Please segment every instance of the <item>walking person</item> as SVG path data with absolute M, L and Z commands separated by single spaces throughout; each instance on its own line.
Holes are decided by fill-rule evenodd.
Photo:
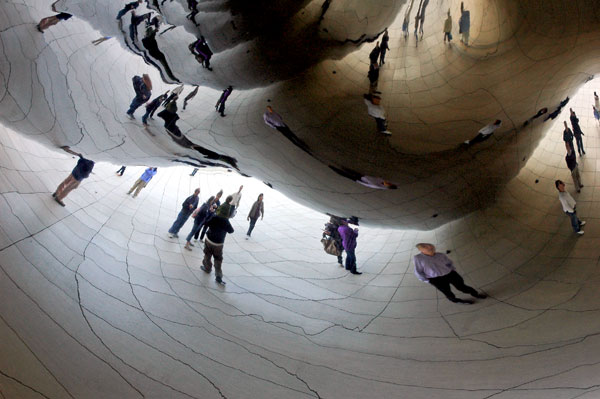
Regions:
M 148 167 L 143 173 L 136 181 L 127 193 L 129 195 L 135 190 L 134 195 L 133 193 L 133 198 L 136 198 L 139 193 L 148 183 L 154 176 L 157 172 L 157 167 Z
M 215 197 L 211 196 L 210 198 L 192 213 L 192 218 L 194 219 L 194 223 L 192 228 L 190 232 L 186 238 L 186 243 L 184 248 L 190 251 L 194 244 L 191 243 L 192 237 L 196 236 L 196 241 L 200 230 L 207 221 L 210 212 L 215 212 L 217 207 L 214 201 Z
M 135 110 L 148 101 L 151 97 L 152 83 L 148 74 L 143 74 L 142 77 L 136 75 L 132 78 L 133 86 L 136 95 L 132 101 L 129 110 L 128 109 L 127 114 L 131 119 L 135 119 L 134 114 Z
M 346 253 L 346 260 L 345 269 L 349 271 L 353 274 L 359 275 L 363 273 L 357 271 L 356 259 L 355 250 L 357 244 L 356 240 L 358 235 L 358 228 L 353 229 L 348 226 L 348 221 L 344 219 L 340 219 L 340 225 L 338 228 L 338 232 L 342 239 L 342 244 L 344 249 Z
M 76 189 L 85 178 L 88 178 L 92 171 L 94 166 L 94 162 L 83 157 L 82 154 L 76 153 L 74 154 L 79 156 L 79 160 L 69 176 L 58 185 L 52 196 L 57 203 L 64 207 L 66 206 L 62 200 L 73 190 Z
M 52 16 L 46 17 L 41 20 L 36 26 L 37 30 L 42 33 L 51 26 L 55 25 L 61 21 L 69 20 L 73 15 L 66 13 L 62 12 Z
M 594 105 L 596 109 L 600 111 L 600 99 L 596 92 L 594 90 Z
M 573 142 L 574 136 L 572 131 L 571 130 L 568 126 L 566 121 L 564 121 L 564 124 L 565 128 L 563 132 L 563 140 L 565 143 L 565 145 L 568 152 L 569 148 L 573 151 L 575 151 L 575 148 Z
M 448 10 L 447 17 L 444 23 L 444 29 L 443 27 L 444 37 L 444 44 L 447 40 L 450 45 L 452 38 L 451 30 L 452 32 L 452 18 L 450 12 L 450 10 Z
M 121 166 L 121 167 L 116 173 L 117 175 L 122 176 L 126 168 L 126 166 Z
M 370 65 L 367 77 L 368 77 L 370 83 L 369 88 L 369 94 L 377 94 L 381 92 L 377 91 L 379 75 L 380 71 L 380 66 L 376 63 L 378 62 L 375 62 Z
M 387 28 L 386 28 L 384 32 L 384 34 L 381 41 L 380 51 L 379 64 L 381 65 L 385 64 L 385 59 L 386 51 L 390 49 L 388 44 L 389 40 L 389 36 Z
M 368 108 L 368 114 L 375 119 L 378 132 L 388 136 L 392 134 L 387 128 L 387 122 L 384 108 L 380 104 L 381 98 L 378 96 L 369 94 L 364 96 L 364 101 Z
M 463 43 L 468 47 L 469 43 L 470 25 L 470 11 L 464 9 L 464 2 L 461 2 L 461 16 L 459 20 L 459 33 L 462 34 L 461 41 Z
M 463 278 L 457 273 L 452 261 L 445 254 L 438 252 L 433 244 L 427 243 L 420 243 L 415 246 L 421 253 L 414 256 L 415 274 L 420 281 L 427 282 L 444 294 L 448 300 L 455 303 L 470 304 L 475 303 L 471 300 L 467 300 L 456 297 L 449 286 L 452 285 L 460 291 L 469 294 L 475 298 L 484 299 L 488 296 L 478 292 L 473 288 L 465 284 Z
M 592 106 L 593 108 L 593 114 L 597 122 L 600 124 L 600 111 L 596 106 Z
M 284 122 L 282 118 L 279 114 L 275 112 L 271 106 L 267 106 L 266 111 L 263 115 L 263 119 L 266 124 L 270 127 L 277 130 L 281 133 L 296 146 L 309 154 L 313 155 L 312 154 L 310 147 L 291 130 Z
M 201 268 L 206 273 L 211 273 L 213 265 L 212 258 L 214 258 L 214 265 L 216 278 L 215 281 L 219 284 L 223 285 L 227 284 L 222 279 L 223 274 L 222 272 L 223 248 L 226 235 L 234 232 L 234 230 L 228 219 L 228 214 L 229 210 L 224 204 L 217 209 L 216 216 L 210 220 L 207 224 L 208 229 L 204 243 L 204 257 Z
M 142 117 L 142 122 L 144 126 L 148 126 L 148 118 L 153 119 L 153 115 L 155 112 L 160 106 L 163 101 L 167 98 L 167 93 L 168 95 L 169 91 L 167 91 L 146 104 L 146 111 L 144 115 Z
M 572 108 L 570 108 L 570 119 L 573 130 L 573 134 L 575 138 L 579 155 L 580 156 L 585 154 L 582 138 L 584 134 L 581 129 L 579 123 L 579 119 L 576 115 Z
M 405 15 L 405 17 L 402 24 L 402 30 L 405 41 L 408 39 L 409 33 L 409 20 L 408 15 Z
M 259 216 L 261 217 L 261 221 L 264 217 L 264 210 L 263 195 L 262 192 L 252 206 L 247 218 L 249 222 L 249 228 L 246 235 L 246 239 L 249 239 L 257 221 Z
M 180 210 L 177 218 L 171 227 L 168 231 L 170 238 L 178 238 L 178 233 L 190 216 L 196 209 L 198 207 L 200 188 L 197 188 L 192 195 L 186 198 L 182 204 L 181 212 Z
M 215 106 L 216 111 L 220 113 L 221 117 L 225 117 L 224 110 L 225 112 L 225 103 L 227 99 L 233 90 L 232 86 L 230 85 L 223 91 L 220 97 Z
M 229 195 L 232 197 L 230 214 L 230 218 L 232 218 L 236 215 L 238 208 L 239 210 L 239 205 L 241 200 L 242 194 L 241 192 L 243 188 L 242 184 L 239 188 L 238 192 L 234 193 L 235 194 Z
M 195 97 L 198 92 L 199 88 L 199 87 L 197 84 L 194 89 L 184 98 L 183 110 L 185 110 L 188 102 Z
M 587 223 L 578 219 L 576 212 L 576 201 L 572 197 L 565 189 L 565 184 L 560 180 L 556 180 L 555 185 L 559 193 L 559 198 L 564 212 L 569 216 L 574 232 L 580 235 L 584 235 L 584 231 L 580 228 Z
M 581 183 L 581 179 L 576 158 L 575 153 L 571 148 L 567 148 L 567 154 L 565 158 L 568 167 L 571 172 L 572 178 L 577 192 L 579 193 L 582 187 L 584 187 Z
M 486 125 L 486 126 L 479 130 L 477 136 L 470 140 L 467 140 L 463 143 L 467 145 L 472 145 L 486 140 L 491 137 L 491 136 L 502 124 L 502 120 L 496 120 L 494 123 Z
M 377 63 L 379 59 L 381 51 L 381 49 L 378 41 L 376 44 L 376 45 L 369 54 L 370 64 Z

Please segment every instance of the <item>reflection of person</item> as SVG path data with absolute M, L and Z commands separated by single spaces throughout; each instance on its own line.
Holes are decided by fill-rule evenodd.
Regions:
M 580 175 L 578 168 L 578 164 L 576 159 L 575 152 L 570 148 L 567 149 L 567 154 L 565 158 L 568 167 L 571 172 L 572 178 L 577 192 L 579 193 L 582 187 Z
M 343 246 L 342 238 L 339 233 L 338 229 L 340 225 L 340 218 L 331 215 L 329 222 L 325 224 L 325 228 L 323 232 L 323 239 L 327 236 L 331 237 L 334 241 L 335 245 L 338 250 L 340 254 L 337 258 L 339 265 L 343 267 L 343 259 L 342 254 L 344 249 Z
M 470 26 L 470 11 L 464 9 L 464 4 L 465 3 L 461 2 L 461 16 L 459 20 L 459 33 L 462 34 L 461 42 L 468 46 L 469 42 Z
M 570 108 L 570 119 L 573 130 L 573 134 L 575 138 L 579 155 L 586 154 L 583 146 L 582 136 L 584 135 L 579 124 L 579 120 L 572 108 Z
M 341 219 L 340 224 L 338 231 L 342 239 L 343 248 L 346 252 L 346 260 L 345 269 L 349 271 L 353 274 L 359 275 L 363 273 L 357 271 L 356 259 L 355 250 L 357 244 L 356 240 L 358 235 L 358 228 L 353 229 L 348 226 L 348 221 L 344 219 Z
M 193 226 L 190 232 L 186 238 L 186 244 L 184 248 L 190 251 L 192 246 L 195 246 L 191 242 L 192 237 L 196 235 L 196 241 L 199 233 L 205 222 L 207 221 L 209 213 L 216 211 L 216 205 L 214 202 L 215 197 L 211 196 L 208 200 L 197 209 L 192 215 L 194 222 Z
M 224 90 L 223 91 L 220 97 L 215 106 L 216 111 L 220 113 L 221 117 L 225 117 L 224 110 L 225 112 L 225 103 L 229 96 L 233 90 L 232 86 L 230 85 Z
M 277 130 L 285 136 L 289 140 L 295 145 L 301 149 L 311 155 L 311 151 L 309 147 L 304 141 L 297 137 L 295 133 L 293 133 L 289 127 L 284 123 L 282 118 L 279 114 L 275 112 L 271 106 L 267 106 L 266 111 L 263 115 L 263 120 L 268 126 Z
M 596 92 L 594 92 L 594 98 L 595 108 L 600 111 L 600 99 Z
M 126 166 L 121 166 L 121 167 L 116 173 L 117 175 L 122 176 L 126 168 Z
M 157 97 L 150 102 L 146 104 L 146 112 L 142 117 L 142 122 L 146 127 L 148 118 L 153 119 L 152 117 L 154 113 L 159 107 L 162 102 L 167 98 L 167 95 L 168 91 L 163 94 Z
M 377 63 L 381 52 L 381 49 L 378 41 L 376 44 L 376 45 L 372 50 L 369 55 L 369 58 L 371 62 L 371 64 L 373 63 Z
M 386 51 L 390 49 L 388 44 L 389 40 L 389 36 L 387 28 L 386 28 L 384 32 L 384 34 L 381 41 L 380 51 L 379 64 L 383 65 L 384 63 L 385 65 L 385 59 Z
M 121 20 L 122 17 L 128 12 L 137 8 L 142 2 L 142 0 L 138 0 L 132 2 L 125 5 L 124 8 L 119 11 L 116 18 L 117 20 Z
M 598 123 L 600 124 L 600 111 L 596 106 L 592 106 L 593 108 L 593 114 Z
M 390 182 L 379 177 L 367 176 L 363 176 L 358 180 L 355 181 L 362 185 L 370 188 L 379 189 L 397 189 L 396 185 Z
M 452 18 L 450 12 L 450 10 L 448 10 L 447 18 L 444 23 L 444 29 L 443 27 L 444 37 L 444 42 L 448 41 L 448 43 L 450 43 L 452 39 L 451 30 L 452 32 Z
M 96 46 L 107 40 L 111 39 L 111 36 L 105 36 L 100 38 L 99 38 L 92 41 L 91 43 L 95 45 Z
M 464 143 L 467 145 L 472 145 L 486 140 L 501 126 L 502 122 L 501 120 L 496 120 L 494 123 L 487 125 L 481 129 L 479 131 L 476 137 L 471 140 L 466 140 Z
M 261 221 L 264 217 L 264 210 L 263 195 L 262 192 L 252 206 L 247 218 L 249 222 L 249 228 L 247 232 L 247 236 L 246 239 L 250 238 L 252 232 L 254 228 L 259 216 L 261 217 Z
M 377 91 L 378 82 L 380 70 L 380 66 L 375 62 L 370 65 L 368 73 L 368 78 L 370 83 L 369 90 L 369 94 L 375 94 Z
M 133 115 L 136 109 L 138 108 L 150 99 L 152 87 L 152 83 L 148 74 L 143 74 L 143 77 L 137 76 L 133 76 L 133 87 L 136 95 L 132 101 L 129 109 L 126 114 L 132 119 L 135 119 Z
M 242 194 L 241 192 L 243 188 L 242 184 L 237 192 L 231 195 L 232 199 L 231 204 L 230 214 L 230 218 L 232 218 L 236 215 L 238 208 L 239 210 L 239 205 L 241 200 Z
M 88 177 L 92 171 L 94 166 L 94 162 L 83 157 L 82 154 L 75 154 L 79 156 L 79 160 L 69 176 L 64 181 L 60 183 L 55 191 L 52 195 L 55 201 L 62 206 L 65 206 L 64 202 L 62 201 L 69 193 L 80 185 L 81 181 Z
M 191 196 L 186 198 L 182 205 L 181 211 L 179 213 L 177 218 L 171 227 L 168 231 L 170 238 L 178 237 L 178 233 L 192 213 L 198 207 L 200 189 L 198 187 Z
M 387 130 L 387 122 L 385 112 L 383 108 L 380 104 L 381 98 L 378 96 L 369 94 L 364 96 L 364 101 L 368 108 L 368 114 L 375 119 L 377 127 L 378 132 L 387 135 L 393 134 Z
M 135 189 L 135 193 L 133 194 L 133 198 L 136 198 L 140 191 L 144 188 L 157 172 L 157 167 L 148 167 L 144 172 L 136 181 L 130 189 L 127 194 L 131 194 Z
M 199 88 L 199 87 L 197 84 L 194 89 L 184 98 L 183 110 L 185 110 L 188 102 L 195 97 L 198 92 Z
M 568 126 L 566 121 L 564 121 L 564 126 L 565 128 L 563 132 L 563 140 L 568 151 L 569 148 L 574 151 L 575 150 L 573 142 L 574 137 L 573 133 L 569 127 Z
M 61 21 L 67 20 L 72 17 L 72 15 L 67 13 L 61 12 L 61 13 L 51 16 L 43 18 L 36 27 L 37 28 L 39 32 L 43 33 L 46 29 L 54 25 L 55 25 Z
M 487 298 L 487 295 L 478 293 L 475 289 L 465 284 L 463 278 L 457 273 L 452 261 L 445 254 L 437 252 L 435 246 L 429 243 L 420 243 L 415 246 L 421 253 L 414 256 L 415 274 L 420 281 L 427 282 L 432 285 L 446 296 L 448 300 L 455 303 L 472 304 L 473 300 L 465 300 L 456 297 L 449 286 L 452 285 L 460 291 L 469 294 L 473 297 L 482 299 Z
M 214 258 L 214 265 L 216 278 L 216 282 L 222 285 L 226 285 L 222 278 L 222 271 L 221 267 L 223 258 L 223 248 L 226 235 L 234 232 L 234 230 L 228 219 L 229 208 L 225 209 L 225 203 L 217 209 L 216 216 L 207 223 L 208 229 L 205 240 L 204 253 L 204 257 L 201 268 L 204 272 L 209 273 L 211 272 L 213 265 L 212 258 Z
M 576 211 L 576 202 L 572 197 L 565 189 L 564 183 L 560 180 L 556 180 L 555 185 L 559 193 L 559 198 L 564 212 L 569 216 L 574 232 L 580 235 L 584 235 L 584 231 L 580 229 L 587 222 L 579 220 Z

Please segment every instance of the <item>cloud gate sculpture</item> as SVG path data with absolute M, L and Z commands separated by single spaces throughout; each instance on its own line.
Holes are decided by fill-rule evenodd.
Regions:
M 598 239 L 596 161 L 600 140 L 591 107 L 596 75 L 600 70 L 600 4 L 595 0 L 275 0 L 127 0 L 5 0 L 0 7 L 0 339 L 0 398 L 122 397 L 283 398 L 399 397 L 404 398 L 598 398 L 598 356 L 599 352 Z M 199 270 L 201 249 L 189 252 L 165 234 L 183 199 L 198 185 L 187 174 L 191 168 L 202 168 L 201 186 L 216 192 L 220 184 L 238 186 L 251 176 L 267 184 L 249 189 L 248 198 L 264 191 L 271 218 L 252 242 L 232 235 L 225 246 L 227 289 L 217 287 Z M 453 259 L 467 282 L 491 296 L 469 307 L 452 304 L 414 277 L 412 259 L 418 242 L 433 242 Z M 567 120 L 572 107 L 582 120 L 587 154 L 578 158 L 585 187 L 577 197 L 577 213 L 587 218 L 586 236 L 574 238 L 556 195 L 554 179 L 568 180 L 561 122 Z M 347 275 L 318 246 L 325 214 L 359 218 L 361 229 L 357 253 L 363 276 Z M 54 208 L 50 192 L 74 165 L 63 147 L 98 162 L 93 174 L 65 208 Z M 125 165 L 136 174 L 153 165 L 162 171 L 135 204 L 122 198 L 133 176 L 115 182 L 114 165 Z M 245 228 L 246 220 L 235 220 L 236 235 Z

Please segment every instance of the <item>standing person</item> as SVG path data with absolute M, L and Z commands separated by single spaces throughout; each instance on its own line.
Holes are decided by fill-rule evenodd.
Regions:
M 494 123 L 486 125 L 486 126 L 479 130 L 477 136 L 470 140 L 467 140 L 463 143 L 467 145 L 472 145 L 486 140 L 491 137 L 491 136 L 502 124 L 502 120 L 496 120 Z
M 338 228 L 338 232 L 342 239 L 342 243 L 343 247 L 346 252 L 346 262 L 345 269 L 349 271 L 353 274 L 359 275 L 363 272 L 358 272 L 356 262 L 355 249 L 357 244 L 356 240 L 358 235 L 358 228 L 353 229 L 348 226 L 347 220 L 341 218 L 340 225 Z
M 224 110 L 225 112 L 225 103 L 227 99 L 231 93 L 233 89 L 231 85 L 230 85 L 223 91 L 220 97 L 215 106 L 216 111 L 220 113 L 221 117 L 225 117 Z
M 137 8 L 142 2 L 142 0 L 137 0 L 126 4 L 123 9 L 120 10 L 115 18 L 121 22 L 121 18 L 128 12 Z
M 380 70 L 380 66 L 376 62 L 371 64 L 367 75 L 370 83 L 369 90 L 369 94 L 374 94 L 379 93 L 377 90 L 379 75 Z
M 148 167 L 143 173 L 136 181 L 130 189 L 127 194 L 130 195 L 135 189 L 135 193 L 133 194 L 133 198 L 136 198 L 139 193 L 148 183 L 154 176 L 157 172 L 157 167 Z
M 132 78 L 133 86 L 136 95 L 132 101 L 129 110 L 128 109 L 127 114 L 131 119 L 135 119 L 134 114 L 135 110 L 149 100 L 151 95 L 152 85 L 149 75 L 143 73 L 142 77 L 136 75 Z
M 325 228 L 323 234 L 324 239 L 326 235 L 330 236 L 334 241 L 336 247 L 340 253 L 337 257 L 338 263 L 343 268 L 343 259 L 342 254 L 344 249 L 343 246 L 342 238 L 338 230 L 340 226 L 340 219 L 337 217 L 331 216 L 329 222 L 325 224 Z
M 452 18 L 450 12 L 450 10 L 448 10 L 447 17 L 444 23 L 444 29 L 443 27 L 444 37 L 444 44 L 447 40 L 449 44 L 450 43 L 452 39 L 452 33 L 451 35 L 452 27 Z
M 121 166 L 121 167 L 116 173 L 117 175 L 122 176 L 126 168 L 126 166 Z
M 193 176 L 191 177 L 195 176 L 195 175 L 199 169 L 200 168 L 193 168 L 193 170 L 191 174 L 188 176 Z
M 190 216 L 196 209 L 198 205 L 199 199 L 200 188 L 197 188 L 192 195 L 186 198 L 182 204 L 181 212 L 180 210 L 177 218 L 171 227 L 168 231 L 170 238 L 177 238 L 179 230 L 180 230 Z
M 247 218 L 249 222 L 249 228 L 247 232 L 247 236 L 246 239 L 249 239 L 257 221 L 259 216 L 261 217 L 261 221 L 264 217 L 264 210 L 263 195 L 262 192 L 252 206 Z
M 569 148 L 574 151 L 575 150 L 573 142 L 574 137 L 573 133 L 569 127 L 568 126 L 566 121 L 564 121 L 564 124 L 565 128 L 563 132 L 563 140 L 568 151 Z
M 598 123 L 600 124 L 600 111 L 596 106 L 592 106 L 593 108 L 593 114 Z
M 555 185 L 559 193 L 559 198 L 564 212 L 569 216 L 574 232 L 580 235 L 584 235 L 584 231 L 580 228 L 587 223 L 578 219 L 576 212 L 576 202 L 572 197 L 565 189 L 564 183 L 560 180 L 556 180 Z
M 383 35 L 381 43 L 380 50 L 379 64 L 381 65 L 385 64 L 385 59 L 386 51 L 390 49 L 388 44 L 389 40 L 389 36 L 387 28 L 386 28 Z
M 202 66 L 210 71 L 213 69 L 210 66 L 210 60 L 213 54 L 204 37 L 200 36 L 201 37 L 191 44 L 188 47 L 197 60 Z
M 163 94 L 160 95 L 154 99 L 150 102 L 146 104 L 146 112 L 142 117 L 142 122 L 144 126 L 148 126 L 147 122 L 148 118 L 153 119 L 152 117 L 155 112 L 159 107 L 162 102 L 167 98 L 167 95 L 169 91 L 168 91 Z
M 206 221 L 210 211 L 216 211 L 216 204 L 214 204 L 214 198 L 216 197 L 212 196 L 198 208 L 196 209 L 192 215 L 194 222 L 193 226 L 190 232 L 186 238 L 186 244 L 184 248 L 191 251 L 191 247 L 195 246 L 191 242 L 192 237 L 198 234 Z
M 387 122 L 386 118 L 385 111 L 380 104 L 381 98 L 378 96 L 368 94 L 370 95 L 364 95 L 364 101 L 368 108 L 368 114 L 375 119 L 377 127 L 378 132 L 387 135 L 393 134 L 387 129 Z
M 72 17 L 72 15 L 67 13 L 62 12 L 52 16 L 46 17 L 42 19 L 36 27 L 39 32 L 44 33 L 45 30 L 54 25 L 55 25 L 61 21 L 67 20 Z
M 596 92 L 594 90 L 594 98 L 595 108 L 600 111 L 600 99 Z
M 107 40 L 111 39 L 111 36 L 105 36 L 101 37 L 92 41 L 91 43 L 96 46 Z
M 572 178 L 577 192 L 579 193 L 582 187 L 584 187 L 581 183 L 580 173 L 579 173 L 577 160 L 576 159 L 575 153 L 571 148 L 567 148 L 567 154 L 565 158 L 568 167 L 571 172 Z
M 201 241 L 202 239 L 203 241 L 205 235 L 208 228 L 207 224 L 215 215 L 216 217 L 216 209 L 218 209 L 219 208 L 221 204 L 220 199 L 223 195 L 223 191 L 221 189 L 215 196 L 213 203 L 215 206 L 215 208 L 213 212 L 209 211 L 209 212 L 204 223 L 204 225 L 201 232 L 200 231 L 196 232 L 195 237 L 196 241 L 199 237 Z
M 64 202 L 62 201 L 69 193 L 80 185 L 81 181 L 88 177 L 92 171 L 94 166 L 94 162 L 83 157 L 82 154 L 76 153 L 74 154 L 79 156 L 79 160 L 69 176 L 64 181 L 60 183 L 55 191 L 52 195 L 55 201 L 62 206 L 65 206 Z
M 242 184 L 239 188 L 238 192 L 235 193 L 231 195 L 232 199 L 231 203 L 231 207 L 230 218 L 232 218 L 236 215 L 238 208 L 239 210 L 239 205 L 242 195 L 241 190 L 242 192 L 243 186 Z
M 207 223 L 208 230 L 206 236 L 204 250 L 204 258 L 202 262 L 201 270 L 207 273 L 211 272 L 213 264 L 211 258 L 214 258 L 214 265 L 216 278 L 216 282 L 222 285 L 226 284 L 222 279 L 222 272 L 223 248 L 226 235 L 235 232 L 228 219 L 228 215 L 229 209 L 224 204 L 217 209 L 216 216 Z
M 455 303 L 472 304 L 473 300 L 465 300 L 456 297 L 449 286 L 452 285 L 460 291 L 469 294 L 475 298 L 484 299 L 488 296 L 478 292 L 473 288 L 465 284 L 463 278 L 457 273 L 452 261 L 445 254 L 437 252 L 435 246 L 429 243 L 420 243 L 415 246 L 421 253 L 414 256 L 415 274 L 420 281 L 427 282 L 432 285 L 446 296 L 448 300 Z
M 570 108 L 570 119 L 573 130 L 573 134 L 575 138 L 578 152 L 580 156 L 586 153 L 583 146 L 582 137 L 584 134 L 581 129 L 579 124 L 579 120 L 576 115 L 572 108 Z
M 464 9 L 464 4 L 465 3 L 461 2 L 461 16 L 459 20 L 459 33 L 462 34 L 461 42 L 468 46 L 469 42 L 470 26 L 470 11 Z
M 379 40 L 376 44 L 376 45 L 372 50 L 369 55 L 370 62 L 371 64 L 376 63 L 377 63 L 380 56 L 381 50 L 379 43 Z
M 183 110 L 185 110 L 188 102 L 195 97 L 198 92 L 199 88 L 199 87 L 197 84 L 194 89 L 184 98 Z
M 408 15 L 405 15 L 405 17 L 403 21 L 402 28 L 403 35 L 405 39 L 406 41 L 409 35 L 409 20 Z

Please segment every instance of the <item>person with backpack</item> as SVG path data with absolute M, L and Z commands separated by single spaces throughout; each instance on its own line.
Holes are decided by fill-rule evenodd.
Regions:
M 132 78 L 133 86 L 136 95 L 132 101 L 129 110 L 128 109 L 127 114 L 131 119 L 135 119 L 134 114 L 135 110 L 148 101 L 151 97 L 152 83 L 148 74 L 143 74 L 142 77 L 137 75 Z
M 192 195 L 186 198 L 186 200 L 182 203 L 182 207 L 179 213 L 177 218 L 171 227 L 168 231 L 170 238 L 178 238 L 178 232 L 198 206 L 199 198 L 200 188 L 197 188 Z
M 55 191 L 52 195 L 55 201 L 62 206 L 65 207 L 63 200 L 69 193 L 80 185 L 81 181 L 88 177 L 91 173 L 95 164 L 93 161 L 86 159 L 81 154 L 75 153 L 79 156 L 79 160 L 69 176 L 64 181 L 60 183 Z

